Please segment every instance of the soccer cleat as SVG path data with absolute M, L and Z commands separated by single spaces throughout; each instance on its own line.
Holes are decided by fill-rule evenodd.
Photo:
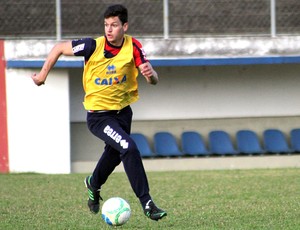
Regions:
M 144 209 L 144 214 L 149 218 L 153 220 L 158 221 L 158 220 L 163 218 L 163 217 L 167 216 L 167 213 L 161 209 L 156 206 L 152 200 L 149 200 L 146 205 Z
M 101 196 L 100 195 L 100 189 L 97 189 L 99 190 L 93 188 L 90 183 L 91 177 L 92 176 L 87 176 L 84 181 L 86 188 L 87 186 L 88 191 L 88 195 L 89 197 L 88 202 L 88 206 L 91 212 L 95 214 L 97 214 L 99 212 L 100 206 L 99 200 L 103 200 Z

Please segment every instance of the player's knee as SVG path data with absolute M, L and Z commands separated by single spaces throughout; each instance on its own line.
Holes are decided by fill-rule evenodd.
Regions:
M 139 154 L 139 151 L 135 142 L 131 139 L 128 140 L 128 145 L 126 149 L 123 149 L 125 150 L 121 152 L 121 155 L 130 155 Z

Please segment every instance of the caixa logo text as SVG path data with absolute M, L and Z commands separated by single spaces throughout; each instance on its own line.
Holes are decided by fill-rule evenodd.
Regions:
M 113 85 L 120 84 L 124 82 L 126 82 L 127 78 L 125 74 L 124 76 L 113 77 L 109 78 L 104 78 L 102 79 L 99 77 L 95 79 L 95 84 L 98 85 Z

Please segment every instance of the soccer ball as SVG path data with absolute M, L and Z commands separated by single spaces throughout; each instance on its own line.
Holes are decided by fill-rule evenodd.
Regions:
M 102 207 L 102 217 L 105 222 L 110 225 L 117 226 L 123 225 L 124 224 L 129 220 L 131 213 L 130 204 L 129 206 L 128 202 L 123 199 L 119 197 L 113 197 L 104 202 L 104 203 Z

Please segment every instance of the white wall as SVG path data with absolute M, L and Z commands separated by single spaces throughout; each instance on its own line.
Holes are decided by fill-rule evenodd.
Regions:
M 208 118 L 253 117 L 278 116 L 289 116 L 300 115 L 300 104 L 298 98 L 300 98 L 300 92 L 298 87 L 300 83 L 299 73 L 300 69 L 298 65 L 257 65 L 253 66 L 222 66 L 200 67 L 179 67 L 164 69 L 160 72 L 160 83 L 155 87 L 144 87 L 146 84 L 141 84 L 140 92 L 141 96 L 141 100 L 134 106 L 135 110 L 135 117 L 137 120 L 158 119 L 196 119 Z
M 52 70 L 45 85 L 39 87 L 35 86 L 30 77 L 30 75 L 38 70 L 22 69 L 8 69 L 6 72 L 7 107 L 8 127 L 9 153 L 9 167 L 11 172 L 29 172 L 52 173 L 70 173 L 70 131 L 69 108 L 68 72 L 65 70 Z

